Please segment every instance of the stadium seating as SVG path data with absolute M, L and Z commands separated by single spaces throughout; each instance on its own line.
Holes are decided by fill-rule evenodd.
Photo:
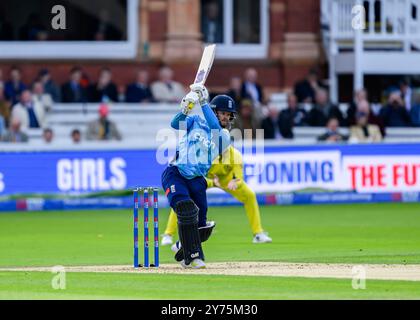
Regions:
M 155 146 L 159 144 L 156 140 L 156 134 L 161 129 L 168 129 L 170 121 L 179 108 L 177 104 L 139 104 L 115 103 L 110 106 L 110 113 L 109 118 L 115 122 L 123 137 L 123 141 L 117 143 L 127 145 Z M 56 104 L 48 114 L 46 118 L 46 126 L 53 129 L 55 143 L 61 145 L 66 145 L 71 144 L 70 134 L 73 129 L 78 129 L 82 132 L 83 141 L 86 132 L 87 124 L 98 117 L 97 109 L 98 111 L 99 104 Z M 270 142 L 270 144 L 291 144 L 289 143 L 302 144 L 307 143 L 311 144 L 316 142 L 316 137 L 324 133 L 325 128 L 319 127 L 294 127 L 295 140 L 287 141 L 283 140 Z M 387 134 L 385 142 L 397 142 L 420 141 L 420 128 L 387 128 Z M 42 144 L 42 129 L 32 129 L 28 131 L 30 139 L 30 145 L 38 145 Z M 280 110 L 285 108 L 285 94 L 277 94 L 271 102 L 275 102 Z M 349 133 L 349 128 L 342 128 L 341 131 L 344 135 Z M 347 105 L 345 104 L 341 104 L 340 109 L 345 112 Z M 194 113 L 200 113 L 198 108 Z

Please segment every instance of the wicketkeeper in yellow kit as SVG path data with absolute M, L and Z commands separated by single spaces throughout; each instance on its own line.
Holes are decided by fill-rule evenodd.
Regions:
M 262 228 L 259 208 L 254 191 L 250 189 L 243 179 L 243 165 L 241 153 L 231 145 L 223 154 L 214 160 L 206 178 L 208 188 L 216 187 L 220 188 L 231 195 L 243 204 L 254 236 L 253 243 L 268 243 L 273 241 Z M 171 209 L 166 229 L 161 242 L 162 246 L 173 244 L 173 236 L 177 229 L 177 217 L 173 210 Z

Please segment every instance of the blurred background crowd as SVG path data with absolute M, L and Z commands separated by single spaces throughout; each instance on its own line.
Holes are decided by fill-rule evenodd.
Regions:
M 305 78 L 296 82 L 293 89 L 285 92 L 285 104 L 279 107 L 269 98 L 264 96 L 264 89 L 259 82 L 257 70 L 253 68 L 247 68 L 242 75 L 233 76 L 230 80 L 230 85 L 225 91 L 211 92 L 211 97 L 217 94 L 226 94 L 232 97 L 237 103 L 238 114 L 235 123 L 235 127 L 247 132 L 255 139 L 257 129 L 264 129 L 264 139 L 278 140 L 294 138 L 294 127 L 325 127 L 325 132 L 317 137 L 318 141 L 346 142 L 380 142 L 386 135 L 386 129 L 390 127 L 420 127 L 420 91 L 403 79 L 386 89 L 382 103 L 372 103 L 369 99 L 369 91 L 365 89 L 355 91 L 353 101 L 340 107 L 330 102 L 327 88 L 319 77 L 316 69 L 311 69 Z M 175 81 L 174 71 L 168 66 L 162 67 L 156 75 L 151 75 L 145 70 L 140 69 L 135 72 L 132 83 L 118 84 L 114 83 L 112 69 L 105 67 L 101 69 L 96 79 L 89 78 L 80 67 L 74 66 L 68 73 L 68 80 L 63 83 L 56 82 L 47 68 L 40 69 L 37 77 L 30 82 L 22 81 L 22 75 L 25 71 L 13 65 L 6 74 L 0 70 L 0 126 L 1 142 L 28 142 L 28 137 L 24 132 L 30 128 L 43 128 L 43 139 L 47 144 L 54 140 L 54 129 L 45 125 L 45 117 L 56 103 L 79 103 L 81 108 L 88 103 L 99 103 L 98 119 L 88 123 L 86 128 L 75 128 L 68 135 L 76 144 L 83 140 L 118 140 L 123 139 L 116 124 L 109 119 L 110 108 L 117 103 L 128 103 L 134 108 L 141 108 L 143 104 L 150 108 L 152 103 L 178 103 L 187 92 L 188 84 Z M 341 134 L 340 128 L 349 128 L 348 134 Z

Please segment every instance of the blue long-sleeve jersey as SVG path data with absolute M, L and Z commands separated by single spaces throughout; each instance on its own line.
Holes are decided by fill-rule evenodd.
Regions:
M 177 147 L 176 158 L 172 161 L 171 165 L 178 167 L 179 171 L 185 178 L 190 179 L 200 176 L 206 176 L 214 159 L 225 150 L 230 144 L 230 136 L 229 131 L 221 127 L 216 116 L 207 103 L 201 107 L 205 118 L 204 119 L 197 115 L 187 116 L 182 113 L 178 113 L 173 119 L 171 123 L 172 128 L 179 130 L 187 130 L 186 134 L 182 137 Z

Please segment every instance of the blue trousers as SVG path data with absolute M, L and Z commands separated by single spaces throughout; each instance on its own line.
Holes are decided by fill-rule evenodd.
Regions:
M 207 199 L 206 195 L 207 183 L 204 177 L 197 177 L 192 179 L 188 179 L 182 176 L 176 166 L 168 166 L 162 174 L 162 185 L 171 207 L 175 210 L 176 202 L 184 200 L 191 200 L 196 204 L 199 209 L 199 220 L 198 227 L 206 226 L 207 214 Z

